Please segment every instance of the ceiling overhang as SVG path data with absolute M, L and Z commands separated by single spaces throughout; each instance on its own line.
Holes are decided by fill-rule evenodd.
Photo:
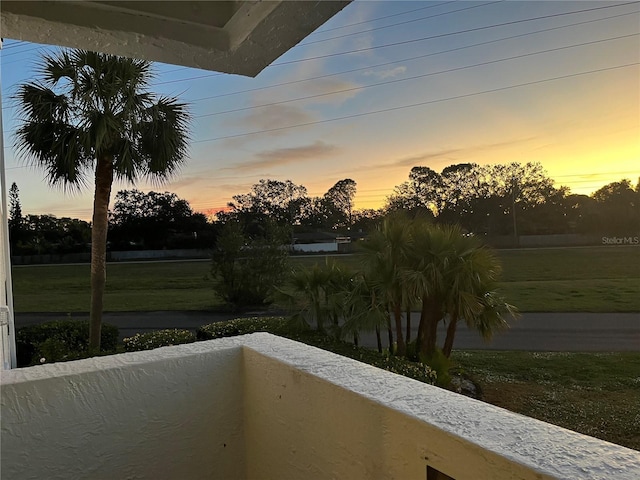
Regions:
M 277 58 L 299 42 L 347 5 L 352 0 L 330 1 L 192 1 L 47 1 L 1 0 L 0 9 L 2 37 L 18 40 L 77 48 L 227 73 L 255 76 Z

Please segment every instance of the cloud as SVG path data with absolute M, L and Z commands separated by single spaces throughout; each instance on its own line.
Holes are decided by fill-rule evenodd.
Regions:
M 433 160 L 441 160 L 445 159 L 450 160 L 452 156 L 464 150 L 461 148 L 454 149 L 442 150 L 435 152 L 427 152 L 407 157 L 401 158 L 391 162 L 390 164 L 380 165 L 376 168 L 383 168 L 391 166 L 415 166 L 422 162 Z
M 238 149 L 249 143 L 253 143 L 260 138 L 282 136 L 292 131 L 292 129 L 285 128 L 317 121 L 317 117 L 298 106 L 282 104 L 284 105 L 272 105 L 253 109 L 249 113 L 242 117 L 231 121 L 230 124 L 240 127 L 242 131 L 238 137 L 232 137 L 224 140 L 222 144 L 223 148 L 232 149 Z M 293 129 L 297 132 L 304 127 Z
M 431 166 L 437 169 L 444 163 L 450 164 L 459 162 L 468 163 L 473 163 L 475 158 L 480 152 L 527 143 L 538 137 L 527 137 L 507 141 L 481 145 L 476 145 L 423 152 L 418 154 L 400 158 L 381 164 L 375 165 L 368 167 L 374 169 L 383 169 L 396 167 Z
M 274 149 L 261 152 L 255 155 L 256 159 L 252 161 L 247 162 L 231 167 L 224 168 L 224 170 L 243 171 L 249 171 L 259 169 L 277 167 L 297 162 L 313 160 L 335 154 L 339 149 L 337 146 L 328 144 L 322 141 L 318 141 L 312 144 L 303 146 Z
M 245 126 L 255 129 L 261 129 L 265 130 L 310 122 L 316 119 L 313 116 L 300 107 L 289 105 L 271 105 L 254 109 L 240 121 Z
M 217 184 L 211 188 L 218 192 L 224 192 L 230 196 L 247 192 L 251 190 L 253 183 L 242 182 L 244 183 L 233 183 Z
M 369 70 L 363 73 L 366 76 L 373 76 L 379 79 L 383 79 L 392 78 L 397 76 L 406 72 L 407 68 L 404 66 L 399 66 L 394 68 L 390 69 L 374 71 L 373 70 Z
M 347 100 L 356 96 L 361 90 L 361 85 L 354 82 L 332 78 L 324 78 L 309 82 L 305 82 L 300 86 L 299 90 L 302 96 L 323 95 L 321 96 L 304 101 L 309 104 L 335 104 L 339 105 L 343 103 Z
M 180 188 L 193 187 L 203 182 L 203 178 L 198 176 L 180 176 L 166 184 L 167 189 L 168 187 L 176 189 Z

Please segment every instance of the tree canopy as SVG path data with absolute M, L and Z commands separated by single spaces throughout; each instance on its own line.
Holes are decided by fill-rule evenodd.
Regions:
M 586 196 L 572 195 L 567 187 L 556 187 L 540 163 L 521 164 L 516 162 L 507 164 L 481 165 L 467 163 L 448 166 L 440 174 L 426 167 L 413 167 L 409 175 L 409 180 L 396 187 L 393 193 L 388 197 L 385 211 L 401 210 L 431 214 L 438 223 L 460 225 L 465 231 L 487 236 L 575 233 L 636 233 L 640 227 L 638 220 L 638 193 L 634 191 L 629 180 L 614 182 L 603 187 L 592 195 L 592 199 Z
M 175 193 L 166 192 L 162 193 L 151 191 L 147 193 L 135 189 L 119 191 L 116 195 L 114 205 L 109 214 L 110 223 L 109 236 L 112 249 L 127 250 L 132 248 L 149 249 L 182 248 L 210 248 L 215 236 L 215 228 L 207 220 L 203 213 L 194 213 L 188 201 L 178 197 Z

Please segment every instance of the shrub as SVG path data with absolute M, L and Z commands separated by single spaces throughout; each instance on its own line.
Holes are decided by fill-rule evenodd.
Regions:
M 236 222 L 227 222 L 217 240 L 217 244 L 212 253 L 212 276 L 216 284 L 215 288 L 218 295 L 229 304 L 234 307 L 250 305 L 270 304 L 272 300 L 271 296 L 276 286 L 282 283 L 288 268 L 288 251 L 281 246 L 288 244 L 288 238 L 283 229 L 267 222 L 263 235 L 252 237 L 246 234 Z
M 193 343 L 196 339 L 195 335 L 188 330 L 168 329 L 141 334 L 137 332 L 134 336 L 123 339 L 124 347 L 125 351 L 129 352 L 149 350 L 165 346 L 169 346 L 189 343 Z
M 431 385 L 440 384 L 439 380 L 438 373 L 429 366 L 423 363 L 413 362 L 404 358 L 394 356 L 390 356 L 375 362 L 367 362 L 373 365 L 403 376 L 415 379 Z
M 73 360 L 88 357 L 89 325 L 89 320 L 73 320 L 69 319 L 47 322 L 36 325 L 21 327 L 16 332 L 17 365 L 21 367 L 39 364 Z M 118 327 L 108 324 L 103 324 L 101 330 L 101 352 L 108 353 L 115 353 L 118 341 Z
M 433 370 L 437 372 L 437 379 L 438 377 L 437 385 L 444 388 L 449 388 L 451 381 L 451 377 L 449 373 L 451 366 L 451 360 L 445 356 L 440 349 L 436 349 L 434 353 L 429 357 L 421 358 L 422 362 L 430 366 Z
M 438 382 L 437 372 L 428 365 L 402 357 L 392 355 L 387 351 L 380 353 L 378 351 L 363 347 L 358 347 L 346 342 L 337 340 L 329 336 L 313 331 L 299 333 L 293 332 L 283 335 L 289 338 L 351 358 L 373 366 L 429 384 L 434 385 Z
M 242 318 L 210 324 L 197 328 L 196 335 L 198 340 L 206 340 L 248 334 L 258 332 L 267 332 L 277 334 L 283 334 L 286 328 L 287 320 L 282 317 L 252 317 L 250 318 Z

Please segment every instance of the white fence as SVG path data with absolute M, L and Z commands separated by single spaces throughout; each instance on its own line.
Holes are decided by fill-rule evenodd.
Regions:
M 292 245 L 292 250 L 299 252 L 306 252 L 310 253 L 315 252 L 338 252 L 338 243 L 334 242 L 328 243 L 322 243 L 300 244 L 296 244 Z

